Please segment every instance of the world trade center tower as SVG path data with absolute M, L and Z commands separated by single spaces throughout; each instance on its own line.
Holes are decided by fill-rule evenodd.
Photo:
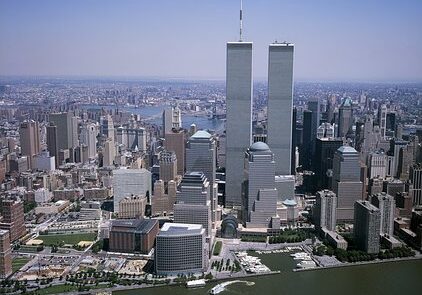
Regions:
M 241 185 L 243 180 L 244 158 L 245 152 L 251 144 L 252 122 L 252 42 L 240 42 L 227 42 L 226 79 L 226 181 L 226 206 L 236 206 L 241 205 Z
M 276 175 L 291 175 L 292 128 L 293 88 L 293 62 L 294 46 L 292 43 L 276 43 L 270 44 L 269 49 L 268 80 L 268 127 L 267 142 L 274 154 L 274 158 L 276 165 Z

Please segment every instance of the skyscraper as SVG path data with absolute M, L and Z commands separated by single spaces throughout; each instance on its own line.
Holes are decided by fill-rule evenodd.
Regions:
M 12 266 L 11 247 L 11 243 L 9 235 L 9 231 L 0 229 L 0 279 L 5 279 L 11 275 L 12 273 Z
M 316 198 L 316 202 L 313 210 L 314 214 L 314 221 L 317 226 L 322 229 L 326 229 L 330 231 L 335 231 L 336 221 L 337 197 L 334 192 L 327 190 L 317 191 Z
M 126 197 L 134 195 L 140 195 L 148 197 L 151 192 L 151 174 L 148 170 L 141 168 L 143 169 L 119 169 L 113 171 L 113 181 L 114 203 L 114 212 L 117 213 L 119 212 L 119 202 Z
M 376 206 L 380 211 L 380 234 L 383 235 L 385 234 L 391 236 L 393 235 L 394 227 L 394 218 L 396 207 L 396 203 L 394 197 L 389 195 L 385 193 L 379 193 L 371 196 L 371 201 L 372 205 Z
M 381 104 L 379 107 L 378 112 L 378 123 L 380 127 L 381 135 L 382 138 L 385 138 L 386 134 L 387 116 L 387 107 L 385 104 Z
M 207 131 L 200 130 L 191 136 L 187 144 L 186 153 L 186 170 L 189 172 L 201 172 L 205 174 L 210 184 L 210 194 L 212 217 L 212 221 L 216 222 L 217 199 L 218 187 L 216 181 L 216 143 L 214 138 Z
M 50 154 L 50 155 L 55 157 L 55 163 L 57 168 L 58 168 L 60 163 L 59 160 L 59 150 L 58 143 L 57 126 L 56 126 L 52 123 L 46 127 L 47 131 L 47 148 Z
M 21 123 L 19 133 L 20 137 L 21 151 L 22 155 L 27 155 L 30 159 L 31 168 L 33 165 L 33 159 L 35 155 L 39 154 L 41 149 L 40 146 L 41 142 L 40 141 L 40 131 L 39 127 L 38 122 L 32 121 L 25 121 Z
M 413 205 L 422 205 L 422 164 L 419 163 L 414 165 L 410 167 L 410 173 L 409 171 L 410 180 L 413 185 Z
M 250 146 L 245 156 L 245 181 L 243 187 L 243 220 L 246 227 L 259 227 L 266 228 L 274 226 L 272 222 L 277 216 L 277 203 L 278 193 L 275 187 L 275 165 L 274 156 L 268 145 L 262 142 L 256 142 Z
M 88 157 L 92 159 L 96 157 L 97 151 L 96 147 L 97 143 L 97 135 L 98 131 L 97 130 L 97 126 L 93 123 L 87 123 L 83 125 L 82 126 L 80 136 L 80 143 L 86 145 L 88 148 Z
M 332 189 L 332 177 L 333 161 L 335 152 L 343 145 L 343 141 L 339 138 L 325 138 L 317 138 L 316 143 L 315 154 L 313 162 L 314 172 L 315 172 L 316 184 L 317 189 Z
M 359 154 L 355 149 L 349 146 L 342 146 L 334 153 L 333 168 L 333 191 L 337 196 L 337 221 L 343 222 L 352 221 L 354 217 L 354 202 L 362 199 L 362 183 L 360 180 L 360 171 Z
M 352 102 L 350 98 L 345 98 L 339 109 L 338 131 L 338 136 L 341 137 L 346 137 L 347 134 L 351 127 L 353 123 L 353 115 Z
M 191 136 L 187 144 L 186 151 L 186 171 L 191 172 L 203 172 L 209 181 L 210 183 L 214 183 L 215 179 L 216 167 L 216 144 L 214 139 L 211 134 L 205 131 L 201 130 Z
M 177 106 L 176 107 L 166 108 L 163 112 L 163 137 L 165 137 L 165 134 L 170 132 L 173 128 L 177 129 L 181 129 L 182 127 L 181 112 L 180 108 Z
M 252 42 L 228 42 L 227 47 L 226 76 L 226 161 L 226 205 L 230 206 L 237 205 L 241 205 L 241 184 L 243 180 L 243 169 L 244 153 L 251 143 L 252 125 L 251 121 L 252 111 Z
M 172 180 L 175 180 L 177 175 L 177 161 L 176 154 L 173 152 L 163 151 L 160 153 L 159 166 L 159 175 L 160 179 L 167 183 Z
M 25 233 L 24 210 L 23 202 L 21 201 L 10 199 L 3 199 L 0 204 L 1 214 L 3 218 L 0 222 L 0 229 L 8 230 L 10 235 L 10 241 L 13 242 L 17 240 L 22 237 Z
M 353 230 L 355 243 L 358 248 L 359 249 L 369 253 L 377 254 L 379 252 L 380 244 L 380 210 L 373 205 L 366 201 L 360 201 L 355 201 L 354 208 L 354 226 Z
M 276 165 L 275 171 L 276 175 L 291 175 L 292 127 L 293 90 L 293 65 L 294 45 L 287 43 L 274 43 L 269 45 L 268 80 L 268 131 L 267 142 L 273 151 Z
M 178 223 L 201 224 L 206 231 L 206 235 L 210 237 L 212 225 L 211 210 L 210 185 L 205 175 L 201 172 L 189 172 L 184 175 L 176 195 L 176 203 L 174 206 L 174 221 Z
M 67 112 L 63 113 L 51 113 L 49 116 L 49 120 L 51 124 L 57 126 L 57 141 L 58 149 L 67 149 L 78 146 L 78 137 L 77 122 L 77 118 L 72 116 L 71 112 Z
M 166 150 L 169 151 L 175 152 L 177 159 L 177 174 L 180 175 L 184 175 L 185 167 L 185 135 L 183 130 L 181 129 L 177 129 L 173 128 L 170 132 L 165 134 L 165 138 L 164 145 Z

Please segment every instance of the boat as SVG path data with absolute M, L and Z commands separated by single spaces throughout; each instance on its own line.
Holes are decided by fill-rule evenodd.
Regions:
M 200 279 L 196 280 L 192 280 L 187 282 L 186 285 L 187 288 L 196 288 L 203 287 L 207 284 L 206 283 L 204 279 Z
M 305 269 L 309 268 L 313 268 L 316 267 L 316 263 L 313 261 L 304 260 L 297 264 L 297 267 L 300 268 Z
M 215 294 L 219 294 L 221 292 L 225 290 L 225 285 L 221 284 L 219 284 L 217 285 L 210 290 L 210 294 L 215 295 Z

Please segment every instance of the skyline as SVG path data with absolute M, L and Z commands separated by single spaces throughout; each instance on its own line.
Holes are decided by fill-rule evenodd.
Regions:
M 176 78 L 197 79 L 225 79 L 225 43 L 239 39 L 239 1 L 209 1 L 199 4 L 194 0 L 180 1 L 121 1 L 117 4 L 110 1 L 74 1 L 70 3 L 46 0 L 42 8 L 38 3 L 23 1 L 1 1 L 0 6 L 0 64 L 0 76 L 79 76 Z M 243 40 L 253 42 L 253 80 L 265 80 L 267 75 L 268 45 L 276 40 L 292 42 L 296 46 L 294 76 L 296 81 L 422 81 L 422 59 L 418 58 L 422 49 L 422 34 L 419 33 L 422 22 L 418 15 L 422 7 L 421 1 L 373 1 L 369 2 L 319 1 L 317 7 L 312 6 L 310 0 L 297 2 L 289 1 L 267 1 L 260 3 L 246 0 L 243 4 Z

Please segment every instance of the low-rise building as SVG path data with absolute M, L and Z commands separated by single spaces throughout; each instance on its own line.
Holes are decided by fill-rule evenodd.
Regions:
M 158 220 L 152 219 L 131 219 L 133 220 L 125 219 L 112 220 L 110 232 L 109 249 L 113 252 L 123 252 L 147 254 L 150 252 L 154 245 L 155 238 L 159 230 Z

